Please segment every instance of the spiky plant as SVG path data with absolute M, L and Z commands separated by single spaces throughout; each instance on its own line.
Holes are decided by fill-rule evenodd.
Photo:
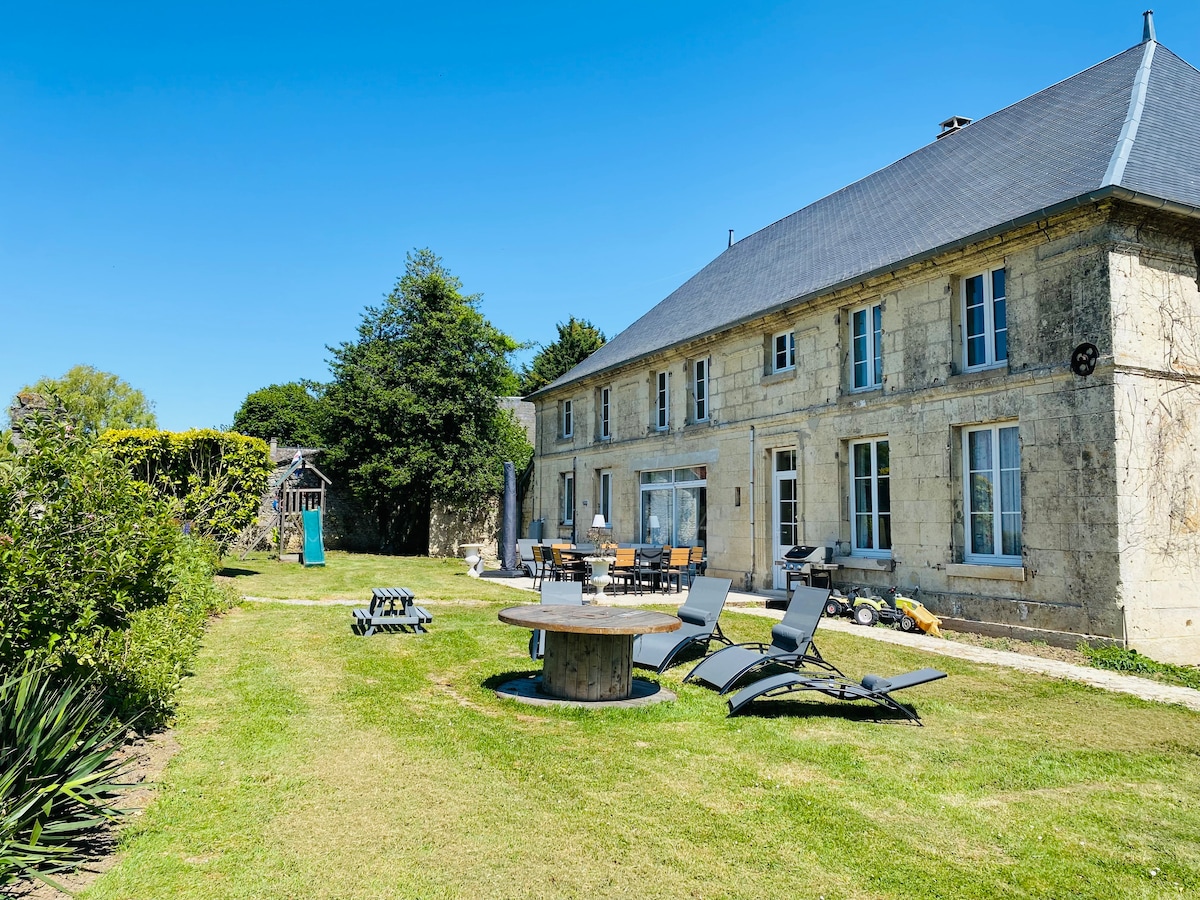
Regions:
M 125 786 L 119 781 L 127 764 L 114 758 L 125 729 L 107 710 L 95 678 L 68 678 L 41 668 L 28 668 L 0 682 L 0 884 L 9 883 L 24 875 L 46 880 L 45 875 L 72 869 L 81 861 L 87 837 L 120 814 L 109 805 L 117 790 Z

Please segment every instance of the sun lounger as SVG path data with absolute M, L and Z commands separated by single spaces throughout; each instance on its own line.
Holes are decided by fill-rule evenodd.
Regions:
M 831 592 L 826 588 L 797 587 L 781 621 L 772 629 L 770 645 L 759 642 L 738 644 L 723 648 L 706 657 L 684 677 L 684 681 L 699 680 L 715 688 L 722 694 L 727 693 L 739 679 L 757 669 L 773 664 L 798 669 L 806 665 L 813 665 L 841 675 L 840 671 L 822 658 L 813 641 L 813 635 L 824 612 L 824 605 Z
M 633 648 L 633 665 L 654 669 L 660 673 L 672 665 L 678 654 L 687 648 L 702 645 L 706 651 L 712 639 L 728 645 L 732 643 L 722 632 L 718 621 L 731 586 L 731 579 L 696 577 L 684 603 L 676 613 L 683 623 L 678 631 L 642 634 L 635 638 Z
M 799 691 L 816 691 L 837 699 L 849 701 L 866 700 L 901 713 L 918 724 L 922 724 L 915 711 L 897 702 L 891 695 L 898 691 L 946 677 L 946 673 L 929 667 L 889 678 L 869 674 L 858 682 L 838 676 L 814 675 L 802 672 L 783 673 L 758 680 L 739 691 L 729 700 L 729 716 L 735 715 L 758 697 L 777 697 L 783 694 Z

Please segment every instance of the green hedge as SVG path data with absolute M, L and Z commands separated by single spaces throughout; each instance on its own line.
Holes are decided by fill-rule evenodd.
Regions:
M 26 444 L 19 452 L 12 444 L 0 449 L 0 678 L 27 664 L 45 665 L 54 670 L 98 673 L 112 708 L 126 719 L 136 715 L 151 723 L 163 720 L 172 710 L 175 692 L 195 652 L 207 616 L 228 607 L 237 599 L 213 584 L 218 552 L 210 542 L 181 534 L 177 504 L 162 497 L 131 474 L 126 461 L 118 460 L 109 447 L 81 434 L 69 424 L 47 416 L 27 419 L 22 426 Z
M 106 431 L 100 440 L 126 463 L 137 478 L 152 486 L 159 495 L 177 502 L 180 516 L 191 524 L 193 532 L 214 540 L 222 550 L 248 525 L 255 520 L 271 469 L 267 444 L 263 440 L 234 433 L 211 430 L 194 430 L 180 433 L 145 429 Z

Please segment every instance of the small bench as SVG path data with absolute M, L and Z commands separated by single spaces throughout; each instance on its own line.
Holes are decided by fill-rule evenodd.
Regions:
M 432 615 L 425 609 L 414 604 L 414 594 L 406 588 L 374 588 L 372 592 L 372 596 L 369 607 L 352 609 L 352 629 L 358 634 L 370 636 L 378 629 L 394 627 L 404 630 L 409 627 L 415 632 L 426 632 L 425 624 L 432 622 Z

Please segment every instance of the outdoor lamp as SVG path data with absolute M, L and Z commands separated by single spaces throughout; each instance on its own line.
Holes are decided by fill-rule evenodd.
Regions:
M 602 529 L 607 527 L 603 513 L 599 513 L 594 516 L 591 525 L 592 528 Z

